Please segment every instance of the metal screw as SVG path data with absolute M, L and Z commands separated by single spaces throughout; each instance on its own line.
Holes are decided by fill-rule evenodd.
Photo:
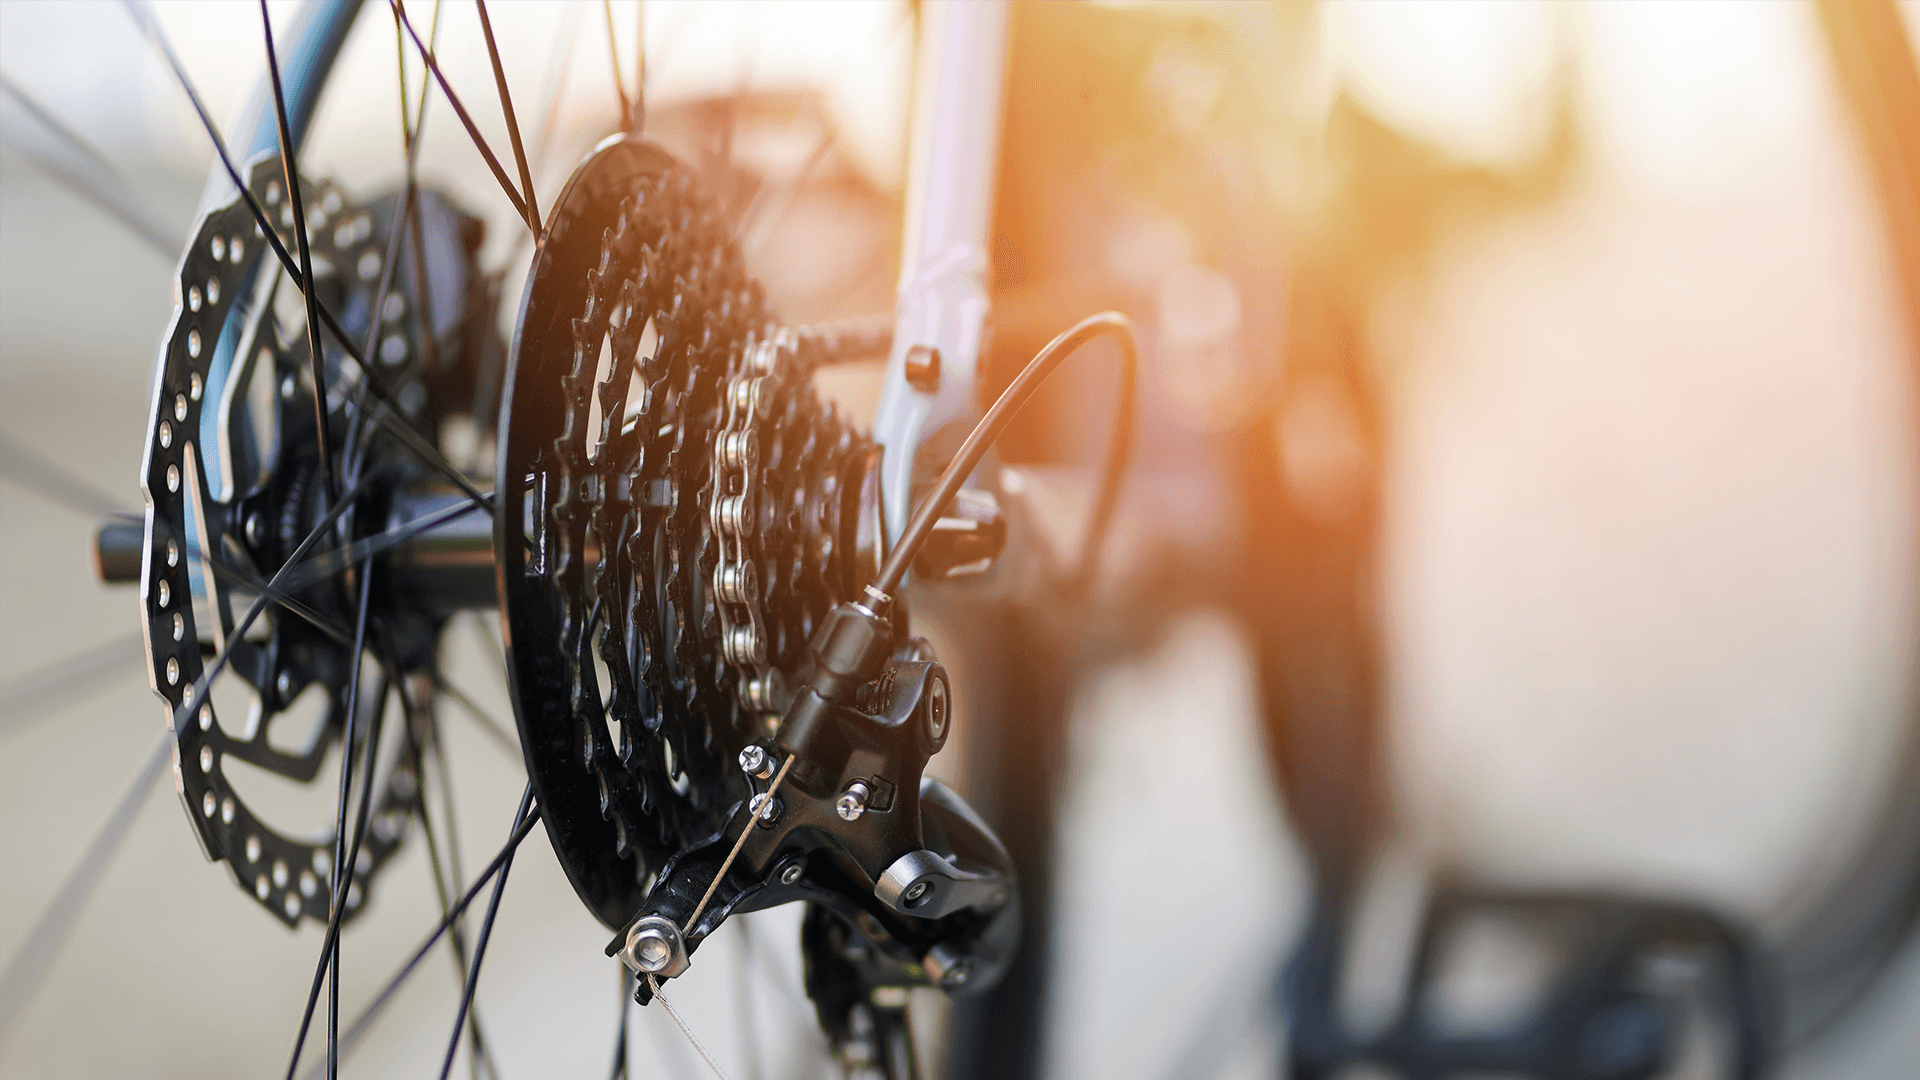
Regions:
M 949 967 L 942 976 L 941 981 L 943 986 L 954 988 L 962 986 L 969 979 L 971 962 L 967 960 L 960 960 Z
M 943 738 L 946 732 L 948 717 L 948 693 L 945 679 L 936 677 L 931 680 L 928 689 L 928 703 L 926 718 L 929 737 L 936 743 Z
M 292 677 L 289 671 L 283 670 L 277 674 L 276 689 L 283 700 L 289 696 L 292 688 Z
M 850 822 L 857 820 L 867 810 L 867 802 L 871 793 L 869 788 L 864 782 L 856 780 L 850 784 L 836 802 L 836 811 L 843 820 Z
M 657 927 L 647 927 L 638 931 L 629 942 L 629 951 L 640 970 L 649 973 L 657 973 L 665 969 L 672 957 L 673 947 L 664 930 Z
M 904 892 L 903 897 L 904 902 L 911 906 L 926 896 L 930 889 L 929 883 L 925 881 L 919 881 L 914 883 Z
M 264 522 L 260 513 L 256 511 L 248 515 L 245 525 L 245 537 L 249 544 L 256 547 L 261 544 L 264 533 Z
M 756 814 L 762 827 L 770 827 L 780 815 L 783 809 L 781 802 L 777 798 L 769 800 L 766 794 L 754 796 L 751 806 L 752 811 Z
M 922 392 L 931 394 L 938 390 L 941 377 L 941 357 L 937 348 L 924 345 L 915 345 L 908 350 L 904 359 L 906 377 L 910 384 Z
M 804 868 L 803 862 L 796 860 L 783 869 L 779 876 L 780 883 L 784 885 L 791 885 L 797 882 L 802 875 Z
M 755 776 L 764 776 L 766 769 L 767 755 L 764 749 L 758 745 L 748 745 L 739 752 L 738 763 L 743 772 Z

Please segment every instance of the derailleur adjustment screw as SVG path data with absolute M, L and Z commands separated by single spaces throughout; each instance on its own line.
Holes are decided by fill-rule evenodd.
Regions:
M 776 798 L 769 800 L 767 795 L 762 794 L 754 797 L 750 808 L 758 819 L 761 827 L 771 827 L 783 811 L 782 802 Z
M 856 780 L 849 784 L 845 791 L 841 794 L 836 802 L 836 811 L 843 820 L 850 822 L 856 821 L 866 811 L 871 792 L 867 784 L 862 781 Z
M 739 766 L 744 773 L 757 778 L 765 778 L 769 773 L 768 756 L 764 748 L 756 744 L 750 744 L 741 750 L 738 759 Z

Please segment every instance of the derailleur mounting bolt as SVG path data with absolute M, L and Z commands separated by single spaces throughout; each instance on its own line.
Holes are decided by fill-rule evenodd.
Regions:
M 756 744 L 750 744 L 739 752 L 738 762 L 742 771 L 757 778 L 765 778 L 769 773 L 768 756 L 764 748 Z
M 688 967 L 684 944 L 678 928 L 671 920 L 659 915 L 648 915 L 628 929 L 624 946 L 620 953 L 621 962 L 638 974 L 671 978 L 683 973 Z
M 633 944 L 633 956 L 642 970 L 648 973 L 657 973 L 666 967 L 672 957 L 672 946 L 663 930 L 649 927 L 637 934 Z
M 871 792 L 867 784 L 857 780 L 849 784 L 845 791 L 840 795 L 836 803 L 836 811 L 843 820 L 850 822 L 857 820 L 866 811 Z

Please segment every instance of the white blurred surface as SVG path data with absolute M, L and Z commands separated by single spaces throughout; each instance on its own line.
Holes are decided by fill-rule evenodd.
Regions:
M 1797 8 L 1695 9 L 1674 23 L 1640 8 L 1583 9 L 1581 47 L 1594 165 L 1572 196 L 1451 246 L 1390 324 L 1401 366 L 1389 572 L 1399 790 L 1418 845 L 1518 883 L 1626 883 L 1704 897 L 1768 921 L 1794 914 L 1798 883 L 1832 869 L 1880 793 L 1893 727 L 1912 712 L 1916 529 L 1908 364 L 1868 191 Z M 1064 855 L 1061 1009 L 1051 1052 L 1062 1076 L 1266 1075 L 1272 1050 L 1261 997 L 1298 916 L 1298 859 L 1274 810 L 1254 732 L 1246 646 L 1216 616 L 1183 620 L 1152 653 L 1093 680 L 1079 706 Z M 156 793 L 38 1000 L 0 1049 L 0 1075 L 258 1076 L 283 1062 L 320 935 L 272 924 L 201 858 L 172 796 Z M 170 265 L 0 151 L 0 425 L 131 504 L 154 348 L 170 307 Z M 210 155 L 182 100 L 116 6 L 0 3 L 0 66 L 59 109 L 118 161 L 184 237 Z M 873 177 L 896 184 L 904 47 L 897 6 L 815 9 L 733 4 L 676 31 L 684 6 L 651 8 L 657 101 L 787 77 L 826 82 Z M 160 729 L 161 712 L 136 669 L 5 745 L 0 773 L 0 962 L 11 955 Z M 605 1067 L 616 1005 L 603 934 L 573 898 L 538 829 L 517 861 L 479 999 L 509 1076 L 571 1074 Z M 136 624 L 133 594 L 92 583 L 89 520 L 0 485 L 0 680 L 36 668 Z M 352 185 L 369 189 L 398 175 L 390 24 L 357 29 L 347 92 L 330 96 L 313 153 Z M 218 117 L 233 116 L 261 66 L 251 6 L 167 5 L 161 16 Z M 1911 960 L 1861 1016 L 1857 1037 L 1796 1065 L 1800 1077 L 1905 1077 L 1920 1030 L 1920 967 Z M 371 914 L 348 935 L 347 1001 L 364 1001 L 433 914 L 418 843 L 386 874 Z M 443 1054 L 456 983 L 445 961 L 431 962 L 355 1063 L 368 1074 L 419 1076 Z M 754 916 L 764 1051 L 803 1072 L 819 1045 L 798 998 L 793 912 Z M 599 5 L 589 5 L 539 190 L 551 192 L 613 114 Z M 468 867 L 503 837 L 521 786 L 519 766 L 450 715 Z M 430 105 L 426 174 L 489 213 L 496 251 L 511 240 L 514 221 L 443 101 Z M 734 937 L 673 992 L 731 1076 L 751 1075 L 734 1028 Z M 515 88 L 535 95 L 553 47 L 551 10 L 504 2 L 491 8 Z M 475 24 L 454 4 L 442 39 L 449 71 L 490 138 L 503 143 Z M 700 1075 L 678 1032 L 653 1009 L 635 1016 L 642 1074 Z M 509 708 L 477 640 L 461 633 L 451 674 L 504 718 Z M 1150 921 L 1190 950 L 1177 971 L 1143 977 L 1137 929 Z

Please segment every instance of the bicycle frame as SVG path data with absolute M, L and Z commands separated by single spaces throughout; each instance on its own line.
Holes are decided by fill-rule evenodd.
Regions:
M 1005 0 L 927 4 L 917 64 L 903 249 L 892 346 L 873 434 L 883 448 L 882 488 L 889 542 L 898 541 L 910 513 L 916 461 L 921 444 L 954 424 L 966 429 L 977 416 L 977 375 L 990 306 L 987 293 L 988 235 L 999 146 L 1008 10 Z M 907 379 L 907 352 L 922 345 L 938 350 L 938 379 L 931 389 L 919 389 Z
M 926 4 L 916 58 L 902 253 L 892 344 L 873 434 L 885 451 L 881 483 L 888 541 L 897 542 L 910 514 L 920 446 L 954 425 L 964 431 L 978 415 L 977 376 L 990 308 L 987 287 L 990 219 L 1001 132 L 1005 53 L 1009 12 L 1006 0 Z M 286 81 L 295 142 L 302 142 L 319 97 L 311 75 L 330 66 L 361 8 L 361 0 L 317 0 L 286 35 Z M 248 103 L 240 140 L 247 156 L 278 149 L 271 96 L 263 86 Z M 939 351 L 939 379 L 932 389 L 919 389 L 907 379 L 906 354 L 917 346 Z M 224 193 L 230 182 L 216 166 L 208 191 Z

